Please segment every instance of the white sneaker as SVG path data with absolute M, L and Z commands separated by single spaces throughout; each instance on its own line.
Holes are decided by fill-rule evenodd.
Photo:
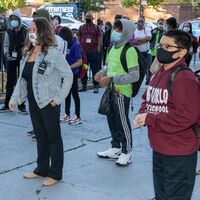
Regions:
M 71 118 L 69 122 L 70 125 L 75 125 L 82 124 L 81 118 L 76 116 L 75 116 Z
M 196 175 L 200 175 L 200 170 L 196 170 Z
M 99 156 L 101 158 L 108 158 L 117 159 L 121 153 L 121 149 L 119 148 L 111 148 L 107 150 L 102 152 L 97 152 L 97 156 Z
M 60 117 L 60 122 L 69 122 L 71 119 L 69 115 L 65 114 L 64 115 L 61 119 Z
M 122 153 L 121 154 L 116 162 L 116 165 L 126 167 L 124 166 L 129 166 L 127 165 L 131 164 L 132 160 L 131 159 L 132 153 L 131 152 L 126 154 Z

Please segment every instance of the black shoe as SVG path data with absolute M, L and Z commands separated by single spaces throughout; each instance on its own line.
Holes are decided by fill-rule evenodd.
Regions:
M 0 108 L 0 113 L 11 112 L 11 110 L 6 106 L 2 106 L 4 107 Z
M 94 92 L 95 93 L 99 93 L 99 91 L 98 86 L 95 86 L 94 89 L 93 93 Z
M 28 113 L 25 106 L 21 107 L 18 107 L 18 111 L 19 113 L 24 115 L 28 115 Z
M 28 136 L 32 136 L 36 134 L 35 133 L 34 130 L 30 130 L 32 131 L 28 131 L 27 134 Z
M 37 140 L 35 134 L 32 136 L 32 140 L 35 141 Z
M 83 86 L 79 89 L 79 92 L 83 92 L 87 90 L 86 86 L 85 85 L 81 85 Z

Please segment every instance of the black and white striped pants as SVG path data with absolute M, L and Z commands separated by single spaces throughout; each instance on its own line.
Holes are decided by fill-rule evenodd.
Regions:
M 130 98 L 127 97 L 119 93 L 115 93 L 115 103 L 112 103 L 113 116 L 107 116 L 108 123 L 112 138 L 111 145 L 112 143 L 112 148 L 122 148 L 122 153 L 128 153 L 132 151 L 132 135 L 130 121 L 128 116 L 129 114 Z

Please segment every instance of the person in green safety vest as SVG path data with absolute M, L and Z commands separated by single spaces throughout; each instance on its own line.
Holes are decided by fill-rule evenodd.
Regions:
M 152 58 L 152 63 L 157 55 L 157 46 L 159 43 L 161 38 L 165 32 L 165 26 L 164 28 L 165 20 L 161 18 L 161 20 L 160 18 L 157 22 L 157 27 L 154 29 L 153 29 L 151 33 L 152 33 L 152 37 L 150 41 L 150 46 Z

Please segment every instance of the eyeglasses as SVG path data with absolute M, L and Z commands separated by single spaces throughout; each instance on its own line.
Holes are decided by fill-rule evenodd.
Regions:
M 172 48 L 185 49 L 183 47 L 171 45 L 158 43 L 160 44 L 157 45 L 157 49 L 162 48 L 166 50 L 170 49 L 168 48 Z
M 144 21 L 138 21 L 138 23 L 144 23 Z

